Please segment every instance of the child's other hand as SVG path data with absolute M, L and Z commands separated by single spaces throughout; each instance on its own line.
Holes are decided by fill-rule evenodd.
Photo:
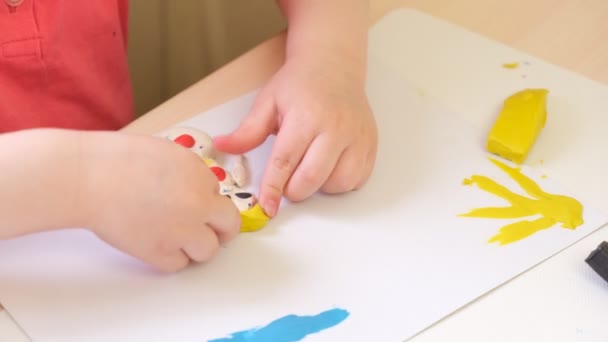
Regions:
M 260 204 L 271 217 L 276 214 L 282 195 L 293 201 L 301 201 L 320 189 L 327 193 L 341 193 L 359 188 L 367 181 L 375 163 L 377 144 L 377 130 L 375 121 L 364 90 L 364 68 L 351 64 L 343 56 L 330 54 L 316 55 L 312 53 L 304 58 L 291 57 L 263 89 L 256 100 L 251 112 L 236 131 L 227 136 L 215 138 L 215 146 L 219 150 L 231 153 L 243 153 L 261 145 L 270 134 L 278 135 L 261 185 Z
M 171 272 L 184 268 L 191 260 L 201 262 L 210 259 L 217 251 L 221 243 L 233 238 L 237 234 L 240 224 L 240 215 L 231 201 L 218 193 L 218 183 L 214 175 L 196 155 L 180 146 L 158 138 L 114 133 L 97 132 L 83 134 L 81 158 L 83 181 L 81 187 L 83 202 L 83 222 L 103 240 L 117 248 L 164 271 Z

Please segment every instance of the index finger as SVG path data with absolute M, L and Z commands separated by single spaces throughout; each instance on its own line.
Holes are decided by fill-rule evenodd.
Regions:
M 298 166 L 314 137 L 313 132 L 285 121 L 285 125 L 281 127 L 274 144 L 269 161 L 262 180 L 260 199 L 260 203 L 266 214 L 272 217 L 276 215 L 285 186 Z

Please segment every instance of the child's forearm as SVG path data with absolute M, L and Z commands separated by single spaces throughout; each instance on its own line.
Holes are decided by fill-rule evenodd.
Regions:
M 7 238 L 47 230 L 68 227 L 76 227 L 81 223 L 78 217 L 81 203 L 78 192 L 81 173 L 79 157 L 80 132 L 49 130 L 31 130 L 0 135 L 0 238 Z
M 277 0 L 279 5 L 289 24 L 287 43 L 287 58 L 298 56 L 315 56 L 317 52 L 337 54 L 349 59 L 349 63 L 357 63 L 364 78 L 367 49 L 367 35 L 369 20 L 369 0 L 359 0 Z

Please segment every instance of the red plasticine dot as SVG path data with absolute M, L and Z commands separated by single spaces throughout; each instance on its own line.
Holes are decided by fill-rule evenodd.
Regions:
M 187 148 L 191 148 L 194 146 L 195 142 L 195 140 L 191 135 L 187 134 L 183 134 L 174 139 L 174 142 Z
M 210 169 L 215 175 L 218 180 L 219 181 L 221 182 L 225 180 L 226 176 L 226 173 L 224 169 L 220 167 L 216 166 L 211 166 Z

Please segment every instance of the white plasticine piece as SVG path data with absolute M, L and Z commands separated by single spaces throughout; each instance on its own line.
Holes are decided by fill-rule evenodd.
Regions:
M 238 187 L 244 187 L 248 181 L 249 176 L 245 164 L 245 158 L 241 155 L 237 155 L 236 160 L 234 164 L 232 172 L 232 176 L 235 182 Z
M 242 212 L 251 209 L 257 202 L 256 197 L 252 194 L 248 192 L 242 192 L 236 191 L 228 195 L 231 199 L 233 203 L 237 206 L 238 210 Z
M 211 137 L 205 132 L 189 127 L 174 127 L 161 133 L 160 136 L 177 143 L 190 150 L 202 158 L 214 158 L 213 141 Z M 188 136 L 192 138 L 192 140 L 188 139 Z
M 188 149 L 193 152 L 206 162 L 209 169 L 219 168 L 225 176 L 223 180 L 217 179 L 220 186 L 219 194 L 228 196 L 240 211 L 244 211 L 250 209 L 257 203 L 257 199 L 252 193 L 246 192 L 241 189 L 246 183 L 249 177 L 247 169 L 245 165 L 245 157 L 241 155 L 236 155 L 232 172 L 227 172 L 225 167 L 221 165 L 214 159 L 213 140 L 206 132 L 190 127 L 180 127 L 182 126 L 168 129 L 160 134 L 161 137 L 172 141 Z
M 217 163 L 217 161 L 213 159 L 207 159 L 207 164 L 210 169 L 218 168 L 222 170 L 224 175 L 225 175 L 223 180 L 218 179 L 220 187 L 220 194 L 226 195 L 238 190 L 237 184 L 235 182 L 231 174 L 231 173 L 226 172 L 225 168 Z

